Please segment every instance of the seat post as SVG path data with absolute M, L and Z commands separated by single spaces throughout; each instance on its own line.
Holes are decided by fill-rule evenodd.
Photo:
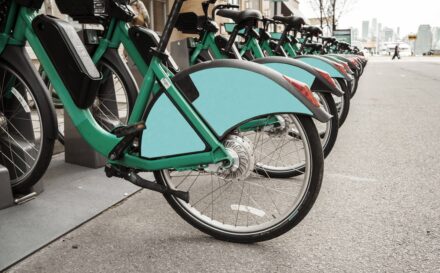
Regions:
M 285 28 L 279 41 L 275 50 L 275 52 L 279 53 L 279 51 L 280 53 L 283 46 L 287 39 L 287 37 L 290 31 L 290 27 L 286 25 L 285 24 Z
M 237 37 L 240 30 L 238 23 L 234 28 L 233 32 L 231 34 L 227 44 L 224 50 L 226 51 L 224 52 L 230 52 L 235 42 L 236 37 Z

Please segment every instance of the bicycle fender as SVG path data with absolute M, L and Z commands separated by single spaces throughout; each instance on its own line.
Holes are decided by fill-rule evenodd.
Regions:
M 139 90 L 136 80 L 130 69 L 125 61 L 124 62 L 118 51 L 118 49 L 112 48 L 108 48 L 102 58 L 102 59 L 118 67 L 124 67 L 125 69 L 126 76 L 131 78 L 131 79 L 134 84 L 133 88 L 136 90 Z
M 320 69 L 330 74 L 331 77 L 336 78 L 342 78 L 347 81 L 351 82 L 354 79 L 349 76 L 350 75 L 345 75 L 339 71 L 338 71 L 333 62 L 327 59 L 320 56 L 310 55 L 302 55 L 304 56 L 299 56 L 295 58 L 310 65 Z
M 320 108 L 315 106 L 288 82 L 281 73 L 259 64 L 234 60 L 218 60 L 195 65 L 175 75 L 173 82 L 215 135 L 221 141 L 237 127 L 253 119 L 274 114 L 288 113 L 311 116 L 323 122 L 327 122 L 332 116 Z M 164 91 L 155 98 L 146 115 L 146 129 L 143 134 L 141 142 L 141 157 L 154 158 L 185 154 L 190 154 L 205 151 L 207 146 L 175 105 L 171 98 Z
M 34 91 L 43 90 L 46 92 L 39 92 L 33 95 L 38 97 L 45 98 L 41 101 L 48 102 L 46 107 L 50 107 L 52 115 L 49 117 L 53 126 L 46 131 L 50 139 L 56 139 L 58 132 L 58 124 L 56 116 L 54 107 L 49 96 L 49 91 L 36 70 L 28 54 L 23 46 L 19 46 L 7 45 L 0 57 L 0 62 L 4 62 L 6 63 L 15 69 L 15 71 L 22 75 L 20 76 L 28 80 L 31 86 L 40 86 L 40 88 L 33 88 Z
M 254 60 L 254 62 L 267 66 L 281 73 L 282 74 L 300 81 L 307 84 L 313 92 L 330 93 L 336 96 L 340 97 L 344 95 L 344 92 L 335 86 L 333 86 L 319 73 L 317 71 L 314 67 L 303 62 L 289 58 L 281 57 L 268 57 Z
M 315 106 L 288 82 L 281 73 L 262 65 L 250 62 L 245 62 L 237 60 L 216 60 L 218 61 L 203 63 L 192 67 L 175 76 L 174 81 L 203 117 L 207 118 L 217 135 L 222 136 L 239 123 L 260 116 L 277 113 L 291 113 L 309 115 L 325 123 L 329 117 L 328 113 Z M 230 114 L 226 114 L 224 120 L 215 116 L 226 108 Z M 188 80 L 193 84 L 192 88 L 188 88 Z

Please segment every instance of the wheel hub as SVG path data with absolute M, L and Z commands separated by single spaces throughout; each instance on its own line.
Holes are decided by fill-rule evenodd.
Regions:
M 255 159 L 253 151 L 253 146 L 250 140 L 244 137 L 241 137 L 234 135 L 228 137 L 224 143 L 226 149 L 233 160 L 232 165 L 228 168 L 223 170 L 219 175 L 226 180 L 244 180 L 249 177 L 254 169 L 255 165 Z

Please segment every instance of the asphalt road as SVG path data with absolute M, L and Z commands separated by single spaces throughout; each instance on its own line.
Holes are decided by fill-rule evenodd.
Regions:
M 267 242 L 250 245 L 231 244 L 217 241 L 197 231 L 178 217 L 159 194 L 143 191 L 121 204 L 111 209 L 12 268 L 8 272 L 242 272 L 440 272 L 440 121 L 440 98 L 440 59 L 405 59 L 401 61 L 391 62 L 386 59 L 372 59 L 362 79 L 358 93 L 352 103 L 352 110 L 332 155 L 327 159 L 324 183 L 318 200 L 312 211 L 300 225 L 283 237 Z

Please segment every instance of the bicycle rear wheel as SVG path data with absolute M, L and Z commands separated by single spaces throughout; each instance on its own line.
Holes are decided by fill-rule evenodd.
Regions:
M 51 160 L 55 138 L 51 135 L 54 125 L 54 114 L 53 109 L 45 95 L 45 91 L 41 85 L 35 83 L 35 79 L 29 76 L 22 75 L 21 72 L 3 63 L 0 63 L 0 164 L 6 166 L 9 172 L 12 187 L 15 192 L 19 192 L 27 190 L 35 184 L 42 176 L 45 172 Z
M 154 172 L 157 182 L 170 188 L 186 191 L 190 194 L 191 202 L 187 203 L 171 195 L 165 194 L 165 198 L 176 212 L 189 223 L 198 229 L 218 239 L 233 242 L 250 243 L 272 239 L 286 233 L 295 226 L 305 217 L 312 207 L 319 193 L 323 174 L 323 155 L 319 137 L 312 119 L 308 117 L 289 115 L 292 119 L 292 124 L 301 136 L 293 139 L 286 129 L 284 139 L 290 141 L 283 146 L 292 156 L 297 158 L 298 166 L 305 166 L 302 175 L 287 179 L 276 179 L 266 175 L 262 175 L 254 171 L 258 160 L 254 157 L 255 151 L 252 140 L 240 134 L 233 134 L 226 139 L 223 145 L 236 156 L 237 170 L 229 169 L 219 173 L 206 170 L 195 170 L 187 171 L 165 170 Z

